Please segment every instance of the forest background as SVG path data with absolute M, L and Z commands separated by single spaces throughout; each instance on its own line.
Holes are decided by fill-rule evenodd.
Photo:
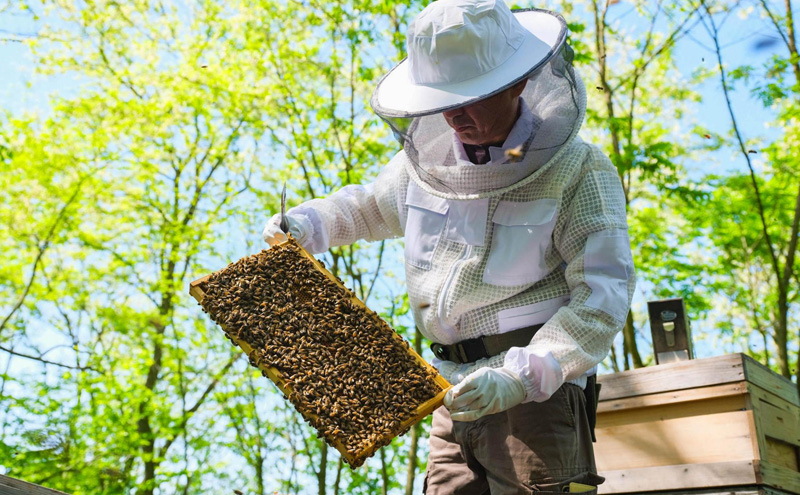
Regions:
M 189 282 L 264 247 L 259 230 L 278 206 L 280 186 L 288 180 L 290 205 L 326 195 L 345 184 L 369 181 L 399 148 L 386 127 L 370 112 L 367 101 L 379 77 L 403 57 L 405 26 L 427 2 L 404 1 L 230 0 L 56 0 L 43 3 L 0 0 L 0 371 L 0 472 L 74 494 L 315 493 L 420 493 L 425 464 L 427 421 L 353 471 L 308 428 L 269 382 L 256 372 L 187 294 Z M 625 189 L 638 283 L 632 314 L 601 371 L 611 372 L 653 364 L 645 301 L 683 296 L 689 309 L 698 357 L 743 351 L 796 382 L 800 342 L 797 246 L 800 215 L 800 70 L 791 0 L 555 0 L 514 6 L 549 8 L 567 17 L 578 68 L 588 87 L 589 109 L 582 136 L 603 147 L 616 166 Z M 402 251 L 397 241 L 332 249 L 323 256 L 327 265 L 420 350 L 427 347 L 409 317 L 402 276 Z

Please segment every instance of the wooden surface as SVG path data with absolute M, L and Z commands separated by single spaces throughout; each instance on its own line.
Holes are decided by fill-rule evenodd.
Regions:
M 599 488 L 599 493 L 639 493 L 653 491 L 684 490 L 697 490 L 711 487 L 753 485 L 758 483 L 755 470 L 753 465 L 754 461 L 734 461 L 717 463 L 674 465 L 604 471 L 599 473 L 607 479 Z
M 600 488 L 600 493 L 628 494 L 677 490 L 681 493 L 694 493 L 701 489 L 720 494 L 725 487 L 748 486 L 761 491 L 769 489 L 775 493 L 800 494 L 800 402 L 795 385 L 746 356 L 734 354 L 638 369 L 599 377 L 602 388 L 598 407 L 596 457 L 599 472 L 608 479 Z
M 784 491 L 794 494 L 800 493 L 800 476 L 797 472 L 775 464 L 770 462 L 762 461 L 756 461 L 757 470 L 760 483 L 764 483 Z
M 642 422 L 625 425 L 597 428 L 597 445 L 601 447 L 601 454 L 597 458 L 597 467 L 600 472 L 668 465 L 681 465 L 735 461 L 753 461 L 753 439 L 751 435 L 749 425 L 752 420 L 752 411 L 734 411 L 706 416 L 685 417 L 653 422 Z M 703 449 L 696 448 L 698 440 L 706 443 Z
M 800 401 L 796 385 L 790 380 L 776 374 L 748 356 L 739 353 L 701 359 L 691 360 L 641 368 L 608 375 L 598 375 L 598 381 L 602 386 L 600 401 L 604 401 L 708 386 L 747 381 L 764 388 L 799 407 Z
M 702 489 L 683 489 L 668 491 L 650 491 L 641 493 L 648 495 L 791 495 L 785 491 L 754 485 L 748 486 L 737 486 L 720 488 Z M 600 493 L 603 493 L 602 489 L 603 485 L 600 485 Z
M 41 486 L 3 475 L 0 475 L 0 495 L 68 495 L 63 492 L 46 488 Z
M 602 428 L 633 423 L 655 422 L 678 418 L 720 413 L 741 410 L 747 408 L 748 400 L 746 382 L 740 382 L 735 384 L 731 384 L 663 393 L 604 402 L 599 402 L 598 413 L 598 427 Z
M 442 388 L 441 392 L 431 399 L 418 406 L 412 417 L 402 422 L 398 432 L 382 437 L 355 456 L 351 455 L 340 441 L 336 440 L 332 445 L 353 465 L 357 465 L 365 459 L 374 454 L 379 447 L 380 440 L 389 440 L 402 431 L 412 426 L 426 417 L 442 405 L 445 394 L 451 386 L 435 369 L 409 346 L 403 345 L 408 353 L 423 367 L 430 370 L 434 373 L 436 383 Z M 350 291 L 329 271 L 309 253 L 298 244 L 296 244 L 302 255 L 311 261 L 316 269 L 351 295 L 351 301 L 380 320 L 378 315 L 370 309 Z M 291 391 L 291 386 L 287 384 L 280 373 L 276 368 L 263 364 L 259 367 L 278 387 L 287 397 Z M 209 274 L 190 283 L 190 294 L 201 304 L 205 295 L 201 287 L 213 274 Z M 238 339 L 222 325 L 220 325 L 226 333 L 249 357 L 253 350 L 247 343 Z M 394 337 L 400 341 L 404 342 L 403 338 L 392 330 Z M 302 413 L 311 419 L 315 419 L 315 415 L 306 412 Z
M 745 375 L 741 355 L 733 354 L 703 359 L 685 361 L 641 368 L 608 375 L 598 375 L 598 381 L 602 386 L 600 401 L 606 401 L 621 398 L 628 398 L 638 396 L 713 385 L 745 381 Z

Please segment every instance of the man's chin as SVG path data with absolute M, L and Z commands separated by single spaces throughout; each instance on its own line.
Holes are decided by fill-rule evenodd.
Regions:
M 461 142 L 464 144 L 473 145 L 479 144 L 479 140 L 480 141 L 476 135 L 468 130 L 461 132 L 456 131 L 456 134 Z

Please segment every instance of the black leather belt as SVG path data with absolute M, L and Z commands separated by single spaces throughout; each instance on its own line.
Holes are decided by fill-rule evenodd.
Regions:
M 433 342 L 430 347 L 436 357 L 461 364 L 473 362 L 483 358 L 488 358 L 499 354 L 513 347 L 523 347 L 528 345 L 535 334 L 544 324 L 533 325 L 500 334 L 479 337 L 462 341 L 448 345 Z

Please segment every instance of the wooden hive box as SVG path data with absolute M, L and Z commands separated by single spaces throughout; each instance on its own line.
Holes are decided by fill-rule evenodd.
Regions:
M 600 488 L 600 493 L 614 494 L 670 491 L 674 493 L 800 494 L 800 404 L 797 386 L 742 353 L 637 369 L 599 377 L 598 381 L 602 386 L 598 408 L 596 454 L 598 470 L 607 480 Z
M 342 438 L 321 432 L 327 442 L 338 450 L 351 467 L 359 466 L 380 447 L 387 444 L 396 436 L 404 432 L 431 413 L 442 404 L 445 394 L 451 386 L 436 370 L 412 349 L 403 338 L 392 329 L 349 290 L 315 258 L 292 239 L 273 249 L 289 249 L 303 260 L 311 263 L 313 269 L 342 290 L 355 307 L 374 318 L 385 330 L 391 334 L 391 338 L 402 344 L 401 348 L 423 369 L 430 373 L 440 391 L 433 397 L 418 405 L 414 410 L 399 421 L 396 428 L 376 433 L 374 441 L 371 441 L 358 452 L 352 452 L 346 447 Z M 253 347 L 246 341 L 237 337 L 236 332 L 221 324 L 228 338 L 242 349 L 250 358 L 251 364 L 256 365 L 281 391 L 287 397 L 291 398 L 294 391 L 292 384 L 280 370 L 256 359 Z M 202 306 L 206 295 L 205 289 L 209 280 L 215 274 L 210 274 L 190 283 L 190 293 Z M 306 421 L 314 426 L 319 416 L 312 411 L 298 409 Z M 394 394 L 390 391 L 386 390 L 386 396 Z M 295 291 L 290 286 L 288 291 Z M 346 381 L 347 377 L 341 377 Z
M 47 488 L 18 479 L 3 475 L 0 474 L 0 495 L 69 495 L 64 492 Z

